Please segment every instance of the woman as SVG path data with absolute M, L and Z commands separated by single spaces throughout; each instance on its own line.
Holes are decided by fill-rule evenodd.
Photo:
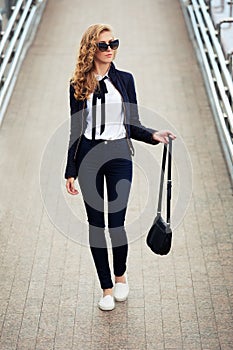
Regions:
M 131 138 L 151 144 L 168 143 L 168 136 L 175 140 L 175 136 L 170 130 L 158 131 L 144 127 L 139 119 L 134 81 L 132 74 L 116 69 L 113 63 L 120 40 L 113 38 L 112 28 L 108 25 L 98 24 L 89 27 L 84 34 L 81 41 L 76 67 L 70 83 L 70 102 L 71 124 L 70 140 L 65 174 L 67 191 L 72 195 L 77 195 L 78 191 L 73 184 L 77 176 L 83 197 L 89 225 L 89 238 L 90 246 L 103 294 L 98 304 L 100 310 L 112 310 L 115 306 L 115 301 L 123 301 L 127 299 L 129 288 L 126 272 L 126 264 L 128 248 L 127 238 L 124 226 L 125 217 L 132 178 L 132 156 L 134 152 Z M 108 227 L 112 246 L 115 281 L 114 291 L 109 265 L 107 244 L 104 231 L 105 227 L 104 212 L 104 178 L 106 182 L 108 205 Z

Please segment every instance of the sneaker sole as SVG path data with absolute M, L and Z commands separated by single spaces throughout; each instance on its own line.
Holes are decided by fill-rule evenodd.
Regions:
M 114 296 L 115 300 L 115 301 L 120 302 L 126 301 L 128 297 L 128 294 L 126 297 L 122 298 L 118 298 Z
M 115 305 L 112 307 L 103 307 L 98 304 L 99 309 L 103 311 L 113 311 L 111 310 L 115 309 Z

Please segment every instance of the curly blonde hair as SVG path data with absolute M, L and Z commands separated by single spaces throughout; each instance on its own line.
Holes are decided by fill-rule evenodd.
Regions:
M 94 74 L 94 56 L 97 49 L 97 45 L 96 44 L 100 34 L 104 31 L 112 32 L 112 26 L 105 24 L 94 24 L 89 27 L 84 33 L 81 40 L 78 55 L 76 66 L 72 77 L 70 82 L 73 86 L 75 90 L 74 96 L 78 100 L 83 100 L 87 99 L 97 86 L 98 82 Z M 112 57 L 115 58 L 116 52 L 115 50 Z

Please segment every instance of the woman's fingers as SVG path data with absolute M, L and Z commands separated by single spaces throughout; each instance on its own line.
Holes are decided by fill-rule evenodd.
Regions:
M 176 135 L 169 130 L 162 130 L 161 132 L 169 143 L 169 137 L 174 140 L 175 138 L 176 140 Z
M 176 135 L 169 131 L 168 132 L 169 134 L 168 135 L 171 139 L 175 140 L 176 139 Z
M 168 144 L 169 142 L 169 137 L 173 140 L 177 139 L 176 138 L 176 135 L 174 134 L 169 130 L 160 130 L 162 131 L 158 131 L 153 134 L 153 138 L 158 141 L 163 143 Z

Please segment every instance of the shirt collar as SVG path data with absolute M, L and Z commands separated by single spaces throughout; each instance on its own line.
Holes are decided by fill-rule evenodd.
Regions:
M 97 74 L 95 74 L 96 79 L 99 81 L 103 79 L 105 77 L 109 78 L 109 69 L 104 76 Z

